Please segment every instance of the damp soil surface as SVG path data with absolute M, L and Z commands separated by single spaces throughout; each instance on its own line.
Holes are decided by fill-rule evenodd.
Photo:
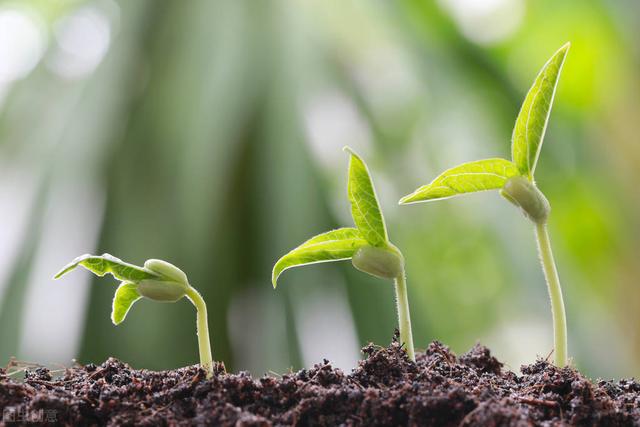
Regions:
M 594 426 L 640 426 L 640 383 L 630 380 L 593 382 L 571 368 L 558 369 L 543 360 L 521 367 L 521 375 L 509 371 L 483 347 L 478 345 L 459 357 L 442 344 L 434 342 L 411 363 L 397 343 L 393 342 L 388 348 L 370 345 L 363 349 L 364 358 L 351 373 L 344 373 L 325 361 L 309 369 L 278 376 L 252 377 L 245 373 L 225 373 L 222 365 L 217 365 L 214 377 L 208 380 L 197 366 L 162 372 L 132 369 L 124 363 L 112 358 L 99 365 L 76 366 L 65 370 L 55 377 L 45 367 L 26 370 L 23 380 L 16 380 L 4 370 L 0 370 L 0 406 L 3 418 L 0 425 L 24 424 L 29 425 L 120 425 L 151 426 L 176 425 L 255 426 L 287 425 L 316 426 Z

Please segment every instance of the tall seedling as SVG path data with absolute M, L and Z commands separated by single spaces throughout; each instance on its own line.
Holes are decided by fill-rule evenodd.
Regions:
M 561 71 L 570 45 L 567 43 L 554 54 L 544 66 L 536 78 L 524 101 L 516 121 L 512 137 L 512 161 L 500 158 L 495 158 L 469 162 L 447 170 L 433 180 L 430 184 L 423 186 L 400 200 L 400 205 L 444 199 L 466 193 L 497 189 L 504 198 L 521 209 L 525 216 L 531 220 L 535 228 L 540 258 L 547 284 L 552 310 L 554 334 L 555 365 L 562 367 L 568 363 L 566 317 L 560 283 L 552 252 L 547 226 L 547 222 L 550 211 L 550 205 L 547 199 L 537 187 L 534 180 L 534 174 Z

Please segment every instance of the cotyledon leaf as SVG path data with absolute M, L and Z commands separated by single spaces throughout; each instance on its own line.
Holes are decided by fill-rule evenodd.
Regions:
M 54 276 L 55 280 L 59 278 L 70 271 L 74 269 L 79 265 L 99 276 L 103 276 L 109 273 L 113 275 L 118 280 L 130 282 L 137 282 L 147 279 L 158 279 L 160 276 L 149 271 L 142 267 L 127 263 L 109 254 L 104 254 L 100 256 L 85 254 L 75 259 Z
M 348 147 L 343 148 L 350 154 L 347 191 L 351 206 L 352 217 L 356 226 L 364 238 L 373 246 L 383 246 L 387 244 L 388 238 L 386 227 L 383 216 L 380 209 L 377 197 L 369 172 L 366 165 L 358 155 Z
M 142 298 L 137 289 L 137 285 L 129 282 L 122 282 L 116 291 L 113 301 L 112 306 L 111 321 L 116 325 L 120 324 L 125 318 L 130 308 L 138 299 Z
M 493 158 L 465 163 L 447 170 L 433 180 L 430 184 L 422 186 L 412 193 L 402 198 L 399 204 L 408 204 L 452 197 L 461 194 L 502 188 L 508 179 L 519 174 L 515 165 L 510 161 L 499 158 Z
M 566 43 L 551 57 L 538 74 L 523 103 L 515 124 L 512 137 L 512 158 L 522 175 L 526 176 L 531 180 L 533 176 L 538 159 L 560 75 L 570 44 Z
M 272 282 L 275 289 L 278 278 L 282 272 L 290 268 L 304 265 L 334 261 L 343 260 L 351 258 L 357 249 L 368 244 L 357 229 L 353 228 L 340 228 L 313 237 L 280 258 L 274 266 L 272 274 Z

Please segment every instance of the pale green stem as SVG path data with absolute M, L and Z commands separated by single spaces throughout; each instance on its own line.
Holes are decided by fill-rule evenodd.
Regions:
M 415 361 L 415 357 L 409 308 L 405 274 L 403 270 L 402 274 L 395 279 L 395 285 L 397 308 L 398 318 L 400 337 L 400 341 L 405 347 L 407 354 L 412 361 Z
M 563 367 L 567 365 L 568 361 L 567 329 L 565 311 L 561 287 L 558 274 L 554 260 L 547 228 L 546 223 L 535 223 L 536 233 L 540 258 L 548 288 L 552 311 L 554 334 L 554 345 L 555 365 L 559 367 Z
M 197 332 L 199 349 L 200 363 L 201 367 L 207 372 L 207 378 L 213 377 L 213 362 L 209 335 L 207 309 L 205 302 L 199 292 L 193 287 L 189 286 L 186 295 L 196 308 L 197 314 Z

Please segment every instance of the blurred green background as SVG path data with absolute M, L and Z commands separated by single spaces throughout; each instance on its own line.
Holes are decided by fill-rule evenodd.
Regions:
M 124 324 L 115 328 L 108 317 L 116 282 L 79 271 L 54 284 L 50 276 L 78 254 L 107 252 L 139 265 L 149 258 L 163 258 L 183 268 L 208 302 L 214 356 L 233 370 L 249 370 L 255 374 L 310 366 L 326 357 L 347 370 L 356 365 L 360 346 L 370 341 L 386 346 L 396 324 L 392 285 L 355 271 L 347 261 L 287 271 L 276 292 L 270 287 L 270 269 L 278 257 L 312 235 L 351 222 L 346 194 L 347 157 L 340 148 L 348 143 L 368 161 L 393 241 L 405 253 L 416 347 L 423 348 L 435 338 L 462 354 L 479 340 L 514 369 L 552 351 L 551 315 L 530 224 L 494 191 L 426 205 L 399 207 L 396 201 L 449 166 L 483 157 L 509 157 L 511 128 L 525 94 L 541 66 L 565 41 L 572 41 L 537 171 L 537 181 L 553 206 L 549 225 L 567 305 L 571 354 L 577 366 L 592 377 L 640 375 L 640 191 L 640 4 L 635 1 L 472 0 L 326 1 L 151 0 L 35 1 L 0 2 L 0 364 L 12 356 L 45 363 L 99 362 L 112 355 L 139 367 L 164 369 L 197 363 L 194 309 L 186 302 L 166 305 L 143 301 L 135 306 Z

